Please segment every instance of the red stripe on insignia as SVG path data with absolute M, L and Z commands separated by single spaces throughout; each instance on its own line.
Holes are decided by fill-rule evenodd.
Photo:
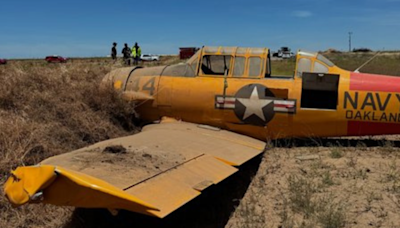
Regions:
M 279 104 L 274 104 L 274 107 L 285 108 L 292 108 L 295 106 L 293 105 Z
M 358 73 L 352 72 L 350 78 L 350 90 L 366 91 L 389 92 L 400 92 L 400 77 L 389 76 L 381 75 L 370 74 Z
M 370 135 L 391 134 L 399 134 L 400 132 L 400 124 L 390 123 L 369 122 L 355 121 L 348 121 L 348 135 L 354 136 L 365 135 Z
M 235 104 L 235 101 L 225 101 L 225 104 Z

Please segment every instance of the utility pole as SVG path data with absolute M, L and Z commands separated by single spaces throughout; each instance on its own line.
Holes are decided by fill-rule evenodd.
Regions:
M 349 52 L 351 52 L 351 40 L 352 32 L 347 33 L 349 34 Z

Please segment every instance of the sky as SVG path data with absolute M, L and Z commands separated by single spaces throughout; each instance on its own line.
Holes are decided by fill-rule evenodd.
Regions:
M 349 50 L 349 32 L 352 32 L 352 48 L 369 48 L 375 50 L 400 50 L 400 0 L 276 0 L 272 1 L 266 0 L 153 0 L 149 1 L 119 0 L 110 1 L 102 0 L 69 0 L 65 1 L 35 0 L 0 0 L 0 58 L 42 58 L 47 55 L 61 55 L 67 57 L 96 57 L 109 55 L 112 43 L 117 41 L 119 53 L 126 42 L 130 47 L 137 41 L 141 47 L 142 53 L 161 54 L 178 54 L 180 47 L 224 46 L 267 47 L 274 51 L 283 46 L 289 46 L 294 52 L 299 49 L 313 51 L 319 51 L 331 48 L 344 51 Z

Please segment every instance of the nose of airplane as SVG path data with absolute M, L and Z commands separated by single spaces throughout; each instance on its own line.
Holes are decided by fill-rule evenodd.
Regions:
M 100 89 L 105 90 L 114 90 L 120 93 L 122 98 L 129 101 L 137 101 L 152 100 L 155 98 L 152 96 L 137 90 L 133 90 L 127 85 L 128 81 L 132 81 L 133 77 L 141 77 L 132 73 L 137 67 L 129 67 L 127 68 L 122 68 L 114 70 L 105 75 L 100 84 Z
M 115 90 L 120 91 L 124 91 L 125 89 L 126 83 L 130 75 L 135 68 L 136 67 L 125 67 L 127 68 L 122 68 L 113 70 L 104 76 L 104 77 L 101 82 L 100 87 L 102 89 L 108 89 L 112 88 Z

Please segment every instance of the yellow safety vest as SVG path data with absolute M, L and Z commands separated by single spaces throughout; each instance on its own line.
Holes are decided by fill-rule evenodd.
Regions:
M 135 58 L 136 56 L 136 48 L 134 47 L 132 47 L 132 51 L 131 56 Z

